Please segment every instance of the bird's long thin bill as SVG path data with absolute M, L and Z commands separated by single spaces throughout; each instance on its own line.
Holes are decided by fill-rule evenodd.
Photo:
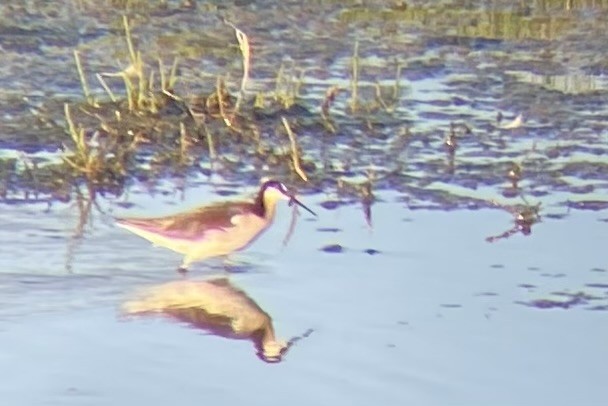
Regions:
M 306 206 L 296 198 L 292 196 L 290 199 L 289 204 L 291 205 L 294 203 L 301 207 L 310 213 L 315 216 L 317 216 L 317 214 L 309 208 Z

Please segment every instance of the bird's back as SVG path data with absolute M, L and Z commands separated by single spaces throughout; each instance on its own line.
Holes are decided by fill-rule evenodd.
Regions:
M 143 234 L 136 231 L 137 230 L 147 234 L 153 234 L 171 239 L 190 240 L 198 240 L 204 237 L 206 233 L 214 230 L 219 231 L 226 231 L 235 226 L 234 217 L 245 215 L 255 215 L 254 203 L 242 202 L 228 203 L 230 204 L 223 203 L 201 207 L 193 210 L 168 216 L 149 218 L 121 218 L 117 219 L 117 224 L 146 238 Z

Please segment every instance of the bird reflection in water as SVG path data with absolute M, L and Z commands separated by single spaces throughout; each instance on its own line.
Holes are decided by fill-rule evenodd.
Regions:
M 122 309 L 123 314 L 131 316 L 159 314 L 168 316 L 215 335 L 235 339 L 248 339 L 254 343 L 256 354 L 261 360 L 270 363 L 280 362 L 291 346 L 301 339 L 310 335 L 312 330 L 306 331 L 303 335 L 295 337 L 286 342 L 276 339 L 271 317 L 263 310 L 243 291 L 233 286 L 227 277 L 197 281 L 185 280 L 171 282 L 149 288 L 142 292 L 138 297 L 123 304 Z

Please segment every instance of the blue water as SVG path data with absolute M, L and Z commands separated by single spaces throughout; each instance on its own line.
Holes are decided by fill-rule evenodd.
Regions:
M 303 117 L 290 117 L 313 183 L 307 190 L 324 190 L 301 198 L 320 215 L 316 219 L 303 212 L 290 242 L 284 247 L 291 211 L 283 204 L 274 225 L 250 249 L 235 256 L 229 270 L 218 260 L 195 264 L 185 279 L 175 272 L 181 256 L 151 244 L 113 225 L 113 216 L 164 215 L 225 198 L 227 191 L 247 197 L 257 189 L 241 187 L 262 174 L 276 176 L 274 165 L 263 165 L 254 145 L 218 139 L 219 156 L 237 162 L 211 165 L 204 142 L 192 150 L 190 170 L 160 168 L 183 178 L 161 178 L 152 170 L 146 186 L 129 176 L 120 198 L 100 198 L 90 214 L 80 213 L 75 203 L 36 203 L 36 179 L 27 171 L 60 161 L 71 141 L 63 129 L 63 102 L 69 102 L 75 115 L 84 99 L 72 56 L 78 49 L 92 94 L 107 99 L 94 74 L 119 71 L 128 65 L 121 27 L 123 9 L 85 2 L 27 2 L 21 7 L 0 3 L 0 42 L 5 64 L 0 71 L 0 160 L 0 404 L 9 406 L 76 405 L 286 405 L 492 405 L 605 406 L 608 354 L 607 178 L 608 132 L 605 2 L 532 3 L 523 7 L 506 2 L 467 2 L 466 7 L 450 2 L 364 2 L 370 13 L 347 2 L 224 2 L 217 9 L 201 1 L 194 11 L 181 1 L 152 2 L 128 12 L 136 48 L 158 84 L 157 59 L 163 59 L 166 74 L 174 57 L 179 56 L 178 98 L 209 94 L 220 75 L 233 93 L 241 86 L 242 64 L 233 30 L 221 21 L 225 16 L 249 36 L 253 48 L 248 97 L 261 90 L 270 101 L 278 87 L 278 69 L 283 64 L 287 94 L 297 82 Z M 253 342 L 222 337 L 161 316 L 125 317 L 120 307 L 143 291 L 177 280 L 198 282 L 224 276 L 271 317 L 277 338 L 287 340 L 305 335 L 274 365 L 258 359 Z M 490 244 L 485 238 L 503 234 L 515 225 L 507 206 L 525 203 L 520 194 L 539 207 L 541 219 L 527 236 L 520 232 Z M 345 193 L 335 184 L 361 184 L 371 178 L 375 197 L 370 228 L 360 203 L 331 205 L 327 201 L 357 200 L 358 193 Z M 263 147 L 281 152 L 287 145 L 281 125 L 258 119 Z M 319 108 L 331 86 L 343 87 L 329 111 L 337 133 L 323 132 Z M 172 145 L 145 144 L 137 155 L 138 170 L 153 168 L 152 158 L 169 154 Z M 349 113 L 354 43 L 359 43 L 358 114 Z M 454 124 L 458 146 L 451 157 L 444 143 Z M 507 173 L 517 163 L 523 178 L 511 189 Z M 525 118 L 521 128 L 500 129 L 520 113 Z M 107 77 L 110 86 L 119 96 L 122 83 Z M 95 112 L 92 106 L 83 106 L 90 121 Z M 378 108 L 378 91 L 389 108 Z M 43 202 L 51 196 L 45 190 L 37 195 Z
M 69 206 L 39 207 L 3 206 L 0 240 L 17 248 L 9 255 L 2 255 L 0 279 L 0 362 L 5 372 L 0 387 L 0 396 L 10 405 L 204 404 L 335 404 L 370 405 L 516 404 L 599 405 L 605 400 L 605 366 L 608 361 L 606 315 L 608 303 L 608 274 L 602 254 L 608 235 L 604 213 L 576 211 L 563 220 L 546 220 L 534 226 L 530 236 L 518 235 L 490 244 L 484 238 L 511 227 L 511 215 L 501 210 L 455 211 L 408 210 L 395 193 L 385 193 L 372 209 L 373 229 L 369 228 L 358 206 L 345 206 L 329 211 L 319 206 L 324 196 L 303 196 L 303 200 L 320 214 L 315 220 L 303 213 L 290 243 L 281 247 L 289 223 L 290 209 L 282 206 L 274 226 L 246 252 L 237 255 L 241 271 L 227 276 L 272 317 L 277 337 L 287 340 L 312 328 L 313 333 L 295 344 L 280 364 L 266 364 L 257 358 L 251 341 L 220 338 L 161 317 L 123 318 L 119 311 L 120 305 L 142 287 L 157 285 L 180 278 L 174 271 L 180 257 L 113 226 L 108 215 L 94 214 L 93 224 L 74 251 L 71 274 L 65 268 L 67 244 L 78 212 Z M 104 207 L 109 213 L 164 213 L 188 207 L 196 201 L 221 199 L 207 186 L 189 189 L 185 202 L 174 196 L 153 199 L 143 193 L 131 195 L 136 206 L 126 209 L 107 202 Z M 545 309 L 525 305 L 541 299 L 563 301 L 579 291 L 588 296 L 581 304 Z M 202 280 L 223 273 L 221 264 L 213 262 L 196 264 L 188 278 Z M 327 253 L 319 249 L 331 243 L 345 247 L 343 253 Z M 373 255 L 363 252 L 370 249 L 380 251 Z M 318 231 L 337 227 L 337 232 Z

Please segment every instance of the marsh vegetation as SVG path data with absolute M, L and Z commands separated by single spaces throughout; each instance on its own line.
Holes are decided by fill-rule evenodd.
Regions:
M 605 262 L 601 245 L 605 240 L 608 203 L 608 1 L 320 1 L 56 0 L 0 3 L 0 194 L 1 242 L 7 254 L 0 256 L 0 340 L 8 336 L 18 356 L 6 355 L 13 394 L 38 396 L 31 386 L 53 384 L 57 371 L 39 360 L 39 328 L 45 329 L 45 348 L 58 357 L 58 370 L 81 371 L 81 342 L 94 343 L 105 351 L 84 350 L 110 384 L 86 382 L 86 373 L 57 380 L 77 389 L 40 389 L 60 404 L 87 396 L 101 404 L 159 402 L 160 395 L 200 397 L 202 363 L 220 380 L 211 401 L 224 404 L 223 391 L 244 366 L 252 378 L 239 383 L 254 393 L 271 394 L 283 402 L 294 402 L 293 392 L 275 390 L 304 382 L 301 404 L 320 404 L 346 393 L 362 393 L 352 404 L 401 403 L 410 395 L 412 404 L 450 403 L 493 404 L 499 395 L 508 404 L 547 402 L 547 386 L 555 403 L 570 401 L 575 389 L 591 404 L 602 397 L 601 372 L 606 353 L 600 346 L 608 300 Z M 229 280 L 175 281 L 174 259 L 115 232 L 113 216 L 133 211 L 154 215 L 254 191 L 265 176 L 279 179 L 303 194 L 320 218 L 301 221 L 285 257 L 276 254 L 284 229 L 259 246 Z M 117 323 L 116 307 L 140 288 L 152 285 L 148 299 L 177 299 L 149 311 L 166 314 L 213 335 L 250 339 L 260 355 L 264 338 L 309 337 L 288 354 L 290 362 L 277 375 L 242 361 L 252 357 L 251 345 L 201 339 L 161 324 Z M 175 289 L 191 289 L 197 300 L 218 293 L 229 300 L 188 306 L 173 296 Z M 236 327 L 243 313 L 256 321 L 250 330 Z M 272 361 L 283 360 L 282 345 L 269 347 Z M 215 264 L 205 264 L 194 273 L 225 272 Z M 166 365 L 187 373 L 166 380 Z M 163 377 L 161 385 L 150 385 L 150 372 Z M 30 354 L 32 368 L 25 368 L 20 354 Z M 267 398 L 246 398 L 253 403 L 267 404 Z M 128 388 L 114 385 L 120 373 Z M 278 215 L 278 229 L 288 221 Z

